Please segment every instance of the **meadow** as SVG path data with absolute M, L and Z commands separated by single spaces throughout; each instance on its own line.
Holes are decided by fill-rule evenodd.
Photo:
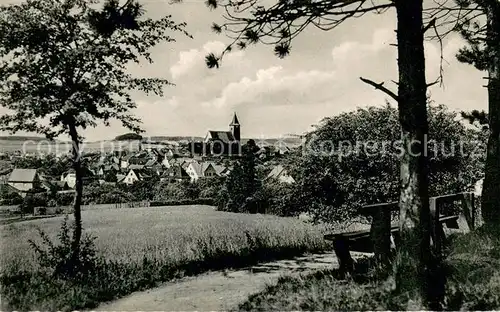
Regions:
M 2 296 L 10 303 L 9 307 L 21 310 L 44 309 L 70 310 L 95 307 L 99 302 L 113 299 L 135 291 L 148 288 L 173 278 L 200 273 L 204 271 L 248 265 L 256 262 L 295 256 L 305 253 L 323 251 L 329 248 L 322 236 L 326 228 L 313 226 L 295 218 L 284 218 L 267 215 L 255 215 L 220 212 L 209 206 L 178 206 L 174 207 L 152 207 L 141 209 L 116 209 L 83 211 L 83 216 L 85 232 L 95 236 L 99 254 L 112 263 L 98 279 L 100 285 L 69 285 L 64 282 L 45 280 L 38 275 L 39 269 L 35 254 L 28 244 L 29 239 L 40 240 L 37 228 L 43 229 L 53 240 L 57 236 L 63 217 L 22 222 L 1 226 L 1 248 Z M 28 275 L 31 285 L 20 286 L 15 279 L 20 273 L 26 281 Z M 58 289 L 49 296 L 46 289 Z

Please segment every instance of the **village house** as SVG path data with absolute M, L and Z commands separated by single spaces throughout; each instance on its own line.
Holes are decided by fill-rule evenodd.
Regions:
M 191 179 L 189 175 L 183 167 L 179 164 L 174 164 L 163 172 L 160 178 L 160 181 L 176 182 L 189 181 Z
M 200 178 L 206 177 L 208 178 L 212 177 L 221 176 L 227 173 L 228 171 L 226 167 L 219 165 L 217 165 L 211 162 L 202 162 L 200 163 L 196 162 L 192 162 L 187 166 L 186 171 L 190 177 L 192 182 L 196 181 Z
M 143 165 L 147 168 L 151 168 L 157 163 L 156 159 L 151 159 L 151 158 Z
M 289 175 L 287 170 L 281 165 L 277 165 L 273 167 L 273 168 L 266 178 L 266 180 L 269 179 L 275 179 L 283 183 L 287 183 L 291 184 L 296 182 L 295 181 L 293 177 Z
M 76 176 L 75 171 L 72 169 L 62 174 L 61 177 L 60 181 L 66 183 L 70 188 L 74 188 L 76 184 Z M 82 167 L 83 179 L 82 177 L 84 184 L 88 184 L 89 183 L 95 179 L 95 177 L 94 173 L 90 170 L 84 167 L 83 169 Z
M 111 172 L 115 174 L 120 171 L 120 167 L 117 164 L 113 163 L 114 164 L 101 165 L 98 170 L 97 173 L 99 176 L 103 176 Z
M 20 195 L 24 197 L 26 193 L 32 190 L 40 188 L 40 181 L 37 169 L 25 169 L 15 168 L 11 173 L 7 182 L 7 184 L 17 190 L 20 194 Z
M 144 181 L 149 179 L 154 175 L 151 173 L 144 169 L 130 169 L 129 171 L 121 182 L 127 184 L 127 185 L 131 185 L 139 181 Z
M 129 159 L 133 156 L 131 155 L 127 155 L 120 158 L 120 168 L 123 170 L 128 168 L 129 166 Z

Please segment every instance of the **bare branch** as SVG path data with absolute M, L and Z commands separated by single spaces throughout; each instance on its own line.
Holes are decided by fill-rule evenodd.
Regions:
M 385 93 L 391 97 L 395 100 L 399 102 L 399 98 L 398 97 L 395 93 L 383 86 L 384 82 L 379 83 L 375 83 L 374 81 L 361 77 L 360 76 L 360 80 L 367 84 L 371 85 L 372 86 L 376 89 L 381 91 Z
M 426 85 L 428 88 L 434 85 L 436 85 L 436 84 L 441 82 L 442 80 L 439 76 L 438 79 L 437 79 L 433 82 Z
M 423 32 L 424 34 L 429 28 L 434 27 L 435 27 L 436 22 L 436 18 L 434 18 L 424 27 Z
M 222 30 L 232 41 L 229 46 L 237 45 L 244 48 L 250 44 L 261 43 L 275 46 L 275 51 L 278 56 L 288 53 L 287 49 L 291 46 L 292 42 L 307 26 L 312 25 L 319 29 L 327 31 L 337 27 L 348 19 L 362 16 L 367 13 L 381 14 L 394 6 L 394 0 L 373 1 L 361 0 L 297 0 L 291 1 L 279 0 L 265 6 L 257 0 L 218 0 L 216 5 L 224 10 L 225 23 L 217 26 L 216 31 Z M 221 61 L 228 49 L 217 55 L 217 59 Z

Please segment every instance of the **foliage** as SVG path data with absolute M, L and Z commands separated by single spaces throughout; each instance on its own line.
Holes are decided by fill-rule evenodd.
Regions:
M 73 202 L 74 198 L 74 194 L 72 193 L 57 193 L 56 196 L 56 201 L 57 205 L 61 206 L 65 206 L 69 205 Z
M 261 186 L 257 175 L 256 164 L 256 156 L 255 154 L 258 150 L 254 140 L 249 140 L 242 148 L 242 153 L 241 157 L 234 165 L 226 180 L 224 187 L 218 197 L 219 206 L 221 210 L 235 212 L 248 212 L 255 211 L 261 203 L 255 195 L 260 191 Z
M 277 258 L 292 257 L 303 253 L 326 250 L 328 246 L 323 239 L 322 230 L 292 218 L 282 218 L 271 216 L 223 213 L 206 206 L 178 207 L 87 211 L 85 217 L 96 239 L 97 257 L 106 259 L 105 263 L 97 260 L 98 267 L 81 280 L 67 281 L 42 272 L 36 259 L 32 256 L 32 252 L 27 240 L 41 241 L 37 233 L 31 229 L 37 224 L 51 239 L 57 236 L 61 217 L 14 224 L 5 227 L 2 233 L 6 239 L 1 253 L 2 271 L 0 279 L 3 303 L 11 310 L 61 310 L 66 311 L 95 309 L 99 303 L 125 296 L 133 292 L 154 287 L 163 282 L 184 276 L 202 273 L 206 271 L 250 265 L 260 261 L 269 261 Z
M 481 71 L 486 71 L 496 62 L 495 58 L 498 52 L 498 44 L 497 40 L 500 33 L 500 29 L 490 29 L 490 26 L 496 27 L 500 27 L 500 22 L 493 22 L 489 17 L 484 19 L 477 17 L 484 17 L 488 15 L 500 21 L 500 5 L 495 1 L 470 0 L 472 1 L 455 1 L 458 7 L 464 10 L 476 10 L 475 14 L 459 17 L 455 30 L 459 32 L 464 40 L 467 42 L 467 46 L 461 48 L 456 56 L 460 62 L 472 65 L 477 69 Z
M 214 205 L 214 201 L 211 197 L 207 198 L 199 197 L 201 198 L 193 199 L 169 200 L 167 201 L 154 201 L 150 202 L 150 207 L 170 206 L 189 205 Z
M 293 184 L 283 183 L 274 179 L 267 179 L 263 184 L 258 196 L 266 203 L 266 213 L 269 213 L 280 216 L 298 216 L 301 212 L 299 203 L 297 202 L 298 194 L 302 191 Z
M 116 183 L 117 181 L 117 179 L 116 172 L 115 172 L 112 170 L 107 172 L 106 173 L 104 176 L 104 180 L 105 182 L 109 182 Z
M 79 279 L 83 278 L 94 270 L 97 264 L 96 249 L 94 243 L 95 238 L 87 236 L 82 240 L 82 244 L 79 255 L 80 259 L 76 263 L 80 266 L 76 268 L 71 265 L 70 261 L 72 251 L 70 234 L 71 230 L 67 223 L 68 220 L 66 215 L 58 235 L 59 244 L 55 245 L 47 235 L 46 233 L 39 229 L 38 231 L 43 245 L 36 244 L 33 240 L 29 240 L 30 245 L 35 252 L 41 268 L 48 271 L 51 276 L 58 278 L 66 279 L 75 277 Z M 73 272 L 77 273 L 76 277 Z
M 20 4 L 13 4 L 0 7 L 0 103 L 9 113 L 0 117 L 0 129 L 12 133 L 23 131 L 44 134 L 49 140 L 64 134 L 72 139 L 72 164 L 76 176 L 74 212 L 76 226 L 73 232 L 73 261 L 77 261 L 82 233 L 81 202 L 83 191 L 80 130 L 96 126 L 99 121 L 108 126 L 111 120 L 119 120 L 124 127 L 140 133 L 139 120 L 130 113 L 137 106 L 130 93 L 135 90 L 150 94 L 163 95 L 163 88 L 170 84 L 166 79 L 143 77 L 135 77 L 128 72 L 129 62 L 139 63 L 144 60 L 152 64 L 150 50 L 160 43 L 174 41 L 171 32 L 183 32 L 184 24 L 176 24 L 169 16 L 156 20 L 141 17 L 140 7 L 137 1 L 130 1 L 118 12 L 110 12 L 117 8 L 117 0 L 108 0 L 101 10 L 96 7 L 97 1 L 77 0 L 29 0 Z M 116 23 L 115 17 L 129 19 L 134 21 Z
M 83 191 L 83 195 L 82 202 L 85 204 L 89 204 L 96 203 L 100 201 L 101 196 L 103 196 L 106 194 L 115 192 L 118 189 L 113 186 L 107 185 L 85 185 Z
M 170 15 L 159 20 L 143 19 L 138 20 L 139 31 L 120 29 L 111 36 L 104 36 L 94 30 L 89 18 L 99 12 L 87 1 L 31 0 L 21 4 L 1 7 L 0 22 L 1 35 L 0 55 L 2 59 L 0 75 L 1 87 L 0 91 L 1 105 L 14 112 L 0 117 L 1 129 L 13 132 L 23 130 L 40 133 L 52 138 L 64 133 L 69 133 L 69 124 L 84 128 L 96 125 L 97 120 L 101 120 L 106 124 L 112 119 L 118 119 L 126 127 L 134 130 L 140 130 L 137 126 L 138 119 L 129 114 L 129 110 L 136 108 L 136 103 L 130 98 L 129 91 L 136 89 L 161 95 L 163 86 L 169 83 L 165 80 L 156 78 L 136 78 L 127 73 L 128 62 L 139 62 L 141 58 L 151 62 L 149 50 L 161 42 L 171 42 L 175 40 L 169 34 L 179 31 L 183 32 L 184 24 L 177 24 L 172 21 Z M 41 120 L 49 120 L 47 125 Z
M 147 179 L 138 181 L 133 184 L 134 185 L 128 185 L 122 184 L 123 191 L 129 193 L 138 200 L 151 200 L 155 197 L 155 193 L 151 191 L 158 184 L 160 180 L 158 176 L 154 175 L 152 177 Z
M 464 119 L 468 120 L 470 124 L 480 123 L 478 124 L 482 126 L 484 130 L 488 129 L 488 124 L 489 122 L 488 115 L 484 110 L 482 111 L 477 110 L 473 110 L 469 112 L 462 112 L 461 114 Z
M 158 184 L 155 188 L 154 196 L 153 200 L 158 201 L 174 200 L 178 200 L 183 199 L 187 197 L 185 189 L 188 183 L 184 182 L 169 182 L 165 181 Z
M 500 215 L 498 207 L 500 200 L 500 96 L 500 2 L 492 0 L 473 0 L 469 1 L 457 1 L 458 10 L 468 10 L 476 13 L 458 17 L 456 28 L 467 42 L 467 46 L 461 49 L 457 55 L 457 59 L 461 62 L 470 64 L 480 71 L 487 71 L 488 109 L 488 113 L 473 111 L 470 117 L 479 121 L 484 127 L 488 124 L 489 135 L 487 149 L 487 155 L 485 167 L 485 174 L 481 198 L 481 212 L 485 222 L 492 224 L 500 222 Z
M 22 212 L 30 214 L 34 212 L 34 208 L 37 207 L 46 207 L 48 206 L 48 202 L 47 195 L 44 193 L 28 193 L 24 198 L 20 206 Z
M 0 185 L 0 201 L 2 205 L 18 205 L 22 203 L 23 202 L 23 198 L 22 197 L 19 193 L 9 189 L 3 185 Z
M 209 178 L 201 178 L 196 181 L 200 190 L 199 197 L 204 198 L 213 198 L 213 199 L 217 198 L 222 191 L 222 189 L 224 185 L 225 177 L 211 177 Z
M 132 202 L 140 200 L 141 199 L 136 198 L 134 195 L 117 189 L 118 190 L 113 190 L 109 192 L 103 193 L 101 194 L 95 202 L 97 204 L 106 204 L 123 203 Z
M 366 109 L 361 109 L 326 119 L 309 134 L 301 155 L 293 155 L 288 170 L 297 181 L 297 188 L 302 190 L 297 196 L 297 203 L 307 203 L 307 210 L 319 221 L 332 221 L 345 220 L 354 216 L 358 208 L 367 204 L 397 201 L 399 194 L 399 156 L 401 152 L 400 129 L 398 122 L 398 111 L 394 108 L 388 106 L 380 108 L 373 107 Z M 427 143 L 430 170 L 429 189 L 431 196 L 471 190 L 476 181 L 480 179 L 484 158 L 484 136 L 478 131 L 466 129 L 456 116 L 441 105 L 429 107 L 429 137 Z

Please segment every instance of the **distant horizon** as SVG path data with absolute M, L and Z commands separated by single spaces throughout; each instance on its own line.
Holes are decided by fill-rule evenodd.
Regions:
M 18 135 L 14 134 L 12 135 L 0 135 L 0 140 L 10 140 L 14 141 L 19 140 L 27 141 L 32 140 L 46 140 L 46 137 L 42 136 L 30 135 Z M 184 139 L 195 138 L 199 139 L 205 136 L 193 135 L 144 135 L 140 134 L 143 139 L 152 138 L 180 138 Z M 298 138 L 304 134 L 289 134 L 285 134 L 278 136 L 260 137 L 260 139 L 269 139 L 292 138 Z M 116 136 L 112 138 L 92 140 L 85 140 L 82 142 L 87 142 L 91 143 L 109 141 L 116 141 Z M 247 137 L 243 137 L 242 140 L 254 139 L 258 139 L 258 137 L 249 136 Z M 65 140 L 57 138 L 52 141 L 69 142 L 69 139 Z M 120 141 L 138 141 L 136 140 L 117 140 Z M 122 134 L 134 133 L 132 132 L 127 132 Z

